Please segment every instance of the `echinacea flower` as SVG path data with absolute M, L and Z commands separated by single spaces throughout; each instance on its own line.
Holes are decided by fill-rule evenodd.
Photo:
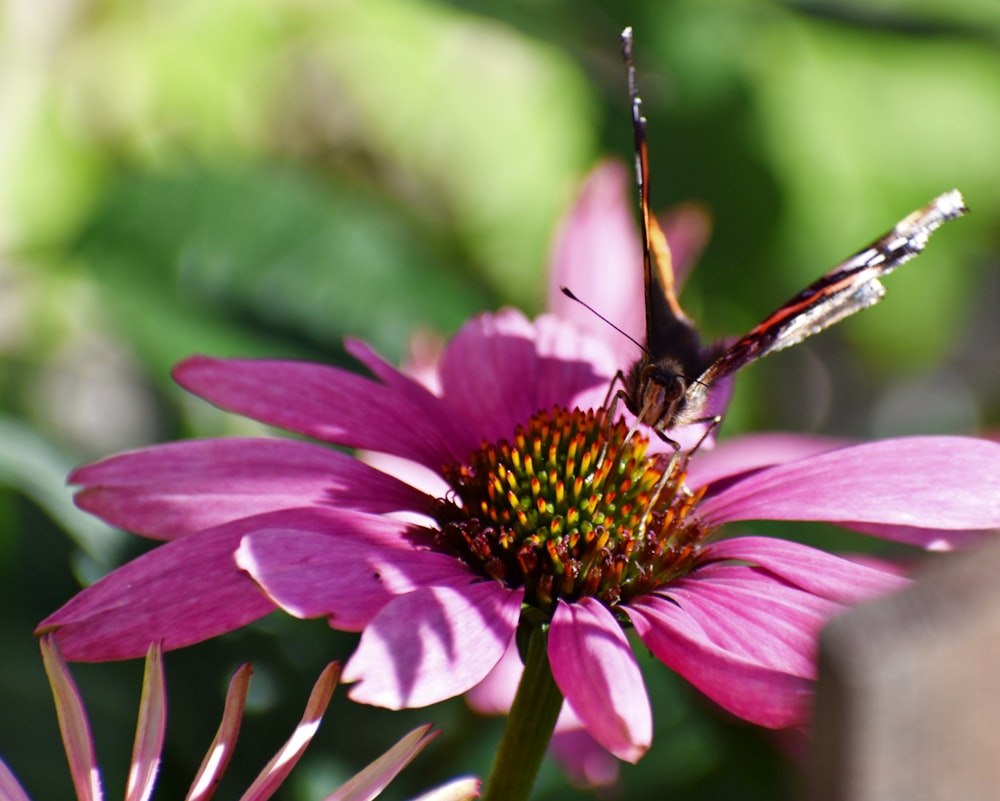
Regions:
M 55 641 L 47 636 L 41 639 L 41 649 L 56 705 L 58 720 L 78 801 L 98 801 L 103 798 L 101 778 L 95 759 L 92 737 L 80 695 Z M 166 728 L 166 697 L 161 646 L 153 643 L 147 652 L 139 715 L 125 798 L 129 801 L 146 800 L 153 794 Z M 312 691 L 303 717 L 290 738 L 241 797 L 244 801 L 264 801 L 274 795 L 315 735 L 341 672 L 337 663 L 331 663 L 321 674 Z M 234 675 L 227 691 L 222 722 L 186 798 L 190 801 L 201 801 L 210 798 L 231 758 L 242 719 L 252 670 L 244 664 Z M 429 733 L 430 726 L 422 726 L 402 738 L 394 747 L 335 792 L 325 801 L 364 801 L 374 798 L 439 732 Z M 478 797 L 478 780 L 465 779 L 450 783 L 423 797 L 424 801 L 461 801 Z M 0 801 L 31 801 L 7 765 L 0 759 Z
M 297 440 L 227 439 L 175 443 L 121 455 L 74 472 L 80 506 L 121 527 L 168 542 L 113 572 L 42 622 L 72 659 L 99 660 L 137 657 L 154 637 L 172 649 L 226 632 L 279 607 L 298 617 L 326 617 L 334 628 L 363 633 L 344 673 L 354 700 L 395 709 L 428 705 L 464 693 L 483 681 L 515 640 L 535 642 L 540 631 L 555 685 L 591 736 L 619 759 L 636 761 L 649 747 L 652 729 L 649 699 L 626 631 L 633 629 L 646 648 L 723 708 L 751 722 L 774 728 L 800 725 L 807 719 L 814 678 L 816 635 L 824 623 L 847 606 L 905 585 L 896 573 L 792 542 L 753 536 L 724 539 L 717 533 L 726 523 L 751 520 L 821 520 L 916 545 L 957 548 L 1000 526 L 1000 444 L 964 437 L 914 437 L 843 446 L 820 440 L 759 439 L 752 449 L 726 446 L 672 460 L 641 426 L 631 438 L 624 420 L 608 420 L 600 402 L 621 362 L 608 332 L 588 331 L 560 317 L 544 315 L 533 321 L 510 309 L 473 318 L 444 348 L 431 389 L 384 361 L 362 342 L 349 341 L 346 349 L 372 373 L 368 378 L 334 367 L 282 361 L 191 358 L 173 372 L 182 386 L 222 408 L 332 444 L 381 453 L 403 460 L 440 489 L 428 493 L 340 452 Z M 583 290 L 589 277 L 584 271 L 566 283 Z

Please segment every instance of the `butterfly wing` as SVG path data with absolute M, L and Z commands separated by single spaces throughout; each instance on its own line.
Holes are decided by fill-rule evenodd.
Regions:
M 694 407 L 716 381 L 735 372 L 752 361 L 796 344 L 841 320 L 879 301 L 885 293 L 880 279 L 920 253 L 933 232 L 945 222 L 963 215 L 967 210 L 960 192 L 953 190 L 938 197 L 922 208 L 910 214 L 885 235 L 826 274 L 792 298 L 727 349 L 689 388 L 689 406 Z

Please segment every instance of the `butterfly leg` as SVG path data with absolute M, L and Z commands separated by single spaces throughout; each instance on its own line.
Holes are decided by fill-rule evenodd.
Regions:
M 676 441 L 668 437 L 660 430 L 654 429 L 661 440 L 674 448 L 666 467 L 662 472 L 650 495 L 649 501 L 641 519 L 645 520 L 651 515 L 665 488 L 673 476 L 682 454 L 680 444 Z M 689 492 L 686 487 L 680 488 L 685 492 Z
M 688 462 L 691 456 L 699 450 L 707 439 L 708 439 L 721 424 L 723 418 L 720 414 L 714 416 L 702 418 L 692 421 L 692 424 L 709 423 L 702 435 L 694 445 L 694 446 L 683 454 L 683 463 L 680 468 L 686 472 Z M 682 487 L 682 491 L 689 497 L 693 496 L 686 483 Z M 675 468 L 676 464 L 672 463 L 670 467 Z
M 680 444 L 658 429 L 655 430 L 660 439 L 674 448 L 668 464 L 654 488 L 644 519 L 651 513 L 653 507 L 660 499 L 661 493 L 674 474 L 680 464 L 681 470 L 686 471 L 688 462 L 692 454 L 697 452 L 722 421 L 722 415 L 716 415 L 695 420 L 691 424 L 708 423 L 705 431 L 692 448 L 682 452 Z M 685 483 L 677 489 L 690 498 L 693 494 Z
M 687 451 L 685 458 L 686 460 L 700 449 L 705 442 L 715 431 L 721 424 L 723 417 L 720 415 L 715 415 L 694 420 L 692 424 L 698 424 L 707 423 L 708 425 L 702 435 L 692 448 Z
M 607 409 L 606 421 L 613 422 L 613 415 L 619 398 L 626 398 L 625 388 L 625 377 L 623 371 L 619 369 L 612 378 L 609 384 L 608 390 L 602 404 L 602 408 Z M 615 388 L 619 383 L 623 386 L 615 392 Z
M 605 409 L 604 423 L 609 429 L 613 426 L 619 400 L 625 400 L 627 405 L 628 397 L 623 387 L 614 392 L 616 385 L 620 383 L 624 387 L 625 379 L 622 371 L 618 370 L 610 383 L 601 408 Z M 609 447 L 609 438 L 606 438 L 596 464 L 602 464 L 607 454 Z M 632 430 L 630 430 L 625 441 L 631 436 Z

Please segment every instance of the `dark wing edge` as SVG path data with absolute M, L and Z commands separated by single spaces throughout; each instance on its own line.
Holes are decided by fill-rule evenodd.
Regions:
M 919 254 L 925 247 L 931 234 L 947 221 L 964 215 L 968 210 L 959 190 L 950 190 L 902 220 L 890 231 L 804 289 L 737 341 L 698 378 L 697 384 L 703 391 L 715 381 L 766 355 L 794 345 L 880 300 L 886 292 L 879 279 Z
M 628 78 L 628 88 L 631 104 L 634 139 L 635 167 L 642 241 L 645 302 L 646 348 L 650 359 L 657 361 L 669 354 L 674 354 L 685 368 L 689 369 L 696 365 L 699 371 L 705 367 L 697 361 L 701 342 L 692 322 L 684 312 L 678 300 L 670 248 L 660 225 L 650 208 L 649 195 L 649 165 L 645 118 L 642 113 L 642 101 L 637 91 L 636 74 L 632 53 L 632 28 L 625 28 L 621 37 Z

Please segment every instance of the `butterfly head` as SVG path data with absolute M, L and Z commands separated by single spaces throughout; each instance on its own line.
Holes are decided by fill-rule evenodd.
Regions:
M 686 396 L 690 381 L 684 374 L 679 363 L 669 357 L 656 361 L 641 358 L 632 367 L 625 379 L 625 399 L 627 408 L 641 423 L 660 431 L 672 427 L 676 419 L 682 416 L 686 405 Z

